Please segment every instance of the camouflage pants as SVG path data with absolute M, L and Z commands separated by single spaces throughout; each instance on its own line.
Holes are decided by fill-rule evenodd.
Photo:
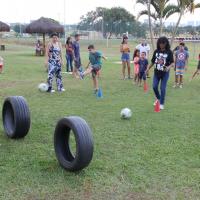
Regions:
M 61 66 L 55 66 L 49 63 L 48 72 L 48 77 L 47 82 L 49 86 L 50 91 L 52 88 L 53 80 L 54 76 L 56 78 L 57 90 L 60 91 L 63 87 L 62 79 L 61 70 Z

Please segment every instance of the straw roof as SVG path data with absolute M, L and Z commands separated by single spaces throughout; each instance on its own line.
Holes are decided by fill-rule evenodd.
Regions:
M 28 33 L 41 33 L 41 34 L 57 32 L 58 33 L 63 33 L 64 31 L 64 30 L 63 26 L 59 24 L 60 23 L 52 19 L 48 18 L 41 17 L 40 19 L 34 21 L 27 26 L 25 30 Z
M 10 31 L 10 27 L 6 24 L 0 21 L 0 32 L 9 32 Z

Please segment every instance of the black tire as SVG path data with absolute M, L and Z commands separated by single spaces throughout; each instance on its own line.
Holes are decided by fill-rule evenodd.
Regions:
M 90 128 L 84 119 L 74 116 L 70 116 L 72 117 L 66 117 L 59 120 L 56 126 L 54 136 L 54 145 L 56 156 L 58 160 L 58 161 L 62 167 L 69 171 L 78 171 L 88 166 L 92 159 L 93 155 L 93 140 L 92 133 Z M 71 153 L 69 142 L 70 131 L 72 131 L 74 135 L 76 143 L 76 152 L 74 156 L 72 152 Z
M 24 97 L 20 96 L 12 96 L 6 98 L 3 105 L 2 115 L 3 121 L 4 130 L 6 134 L 9 138 L 17 139 L 22 138 L 26 136 L 30 128 L 30 124 L 31 122 L 30 117 L 30 113 L 29 108 L 26 101 Z

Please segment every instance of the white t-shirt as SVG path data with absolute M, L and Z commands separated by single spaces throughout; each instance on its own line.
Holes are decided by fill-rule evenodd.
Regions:
M 148 60 L 150 48 L 149 44 L 144 45 L 140 44 L 136 46 L 136 50 L 137 48 L 140 52 L 140 56 L 142 52 L 145 52 L 146 53 L 146 57 Z

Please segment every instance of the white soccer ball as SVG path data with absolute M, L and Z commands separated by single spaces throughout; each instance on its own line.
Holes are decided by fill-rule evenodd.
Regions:
M 38 86 L 38 89 L 42 92 L 47 92 L 48 88 L 48 84 L 44 83 L 40 83 Z
M 128 108 L 123 108 L 121 111 L 120 115 L 122 119 L 130 119 L 132 115 L 132 111 Z

